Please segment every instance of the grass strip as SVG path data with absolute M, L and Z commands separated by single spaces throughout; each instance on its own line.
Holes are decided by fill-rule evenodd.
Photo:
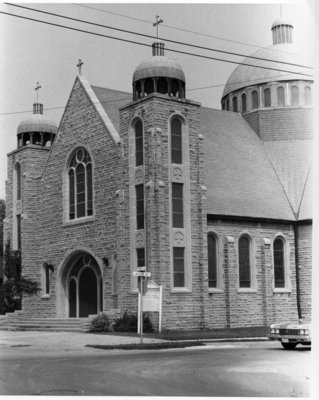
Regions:
M 142 349 L 149 350 L 156 350 L 174 348 L 182 348 L 194 346 L 204 346 L 205 344 L 201 342 L 197 342 L 191 341 L 193 342 L 184 342 L 150 343 L 136 343 L 130 344 L 108 345 L 84 345 L 87 347 L 105 350 L 115 349 L 128 350 L 138 350 Z

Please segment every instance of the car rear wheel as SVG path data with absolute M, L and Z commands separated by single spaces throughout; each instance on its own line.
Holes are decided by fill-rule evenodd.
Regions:
M 297 345 L 297 343 L 293 343 L 291 342 L 287 343 L 281 342 L 281 343 L 284 348 L 284 349 L 291 350 L 295 349 L 295 348 Z

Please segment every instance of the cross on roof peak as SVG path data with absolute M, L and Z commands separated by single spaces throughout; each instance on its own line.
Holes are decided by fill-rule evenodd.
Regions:
M 78 72 L 80 76 L 82 71 L 80 70 L 83 68 L 81 68 L 83 64 L 83 62 L 80 58 L 78 61 L 78 64 L 76 66 L 78 67 L 79 71 Z
M 158 30 L 159 24 L 163 22 L 163 21 L 158 14 L 157 16 L 156 14 L 156 22 L 153 23 L 154 28 L 156 25 L 157 33 L 157 39 L 158 37 Z

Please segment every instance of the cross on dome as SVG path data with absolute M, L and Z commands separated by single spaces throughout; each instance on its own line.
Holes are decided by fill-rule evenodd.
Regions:
M 35 88 L 36 94 L 36 101 L 38 101 L 38 92 L 41 87 L 42 87 L 38 81 L 37 84 Z
M 157 31 L 157 39 L 158 37 L 158 30 L 159 24 L 163 22 L 163 20 L 158 16 L 160 15 L 156 15 L 156 22 L 153 23 L 154 28 L 156 25 Z

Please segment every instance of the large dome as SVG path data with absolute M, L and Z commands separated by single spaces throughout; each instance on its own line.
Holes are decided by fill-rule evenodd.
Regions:
M 293 65 L 283 64 L 287 63 L 310 66 L 307 62 L 305 58 L 301 56 L 296 47 L 289 43 L 282 43 L 258 50 L 244 60 L 243 63 L 237 66 L 226 83 L 222 97 L 226 96 L 229 93 L 248 86 L 274 81 L 299 80 L 314 80 L 309 75 L 313 74 L 310 69 Z M 284 70 L 290 72 L 284 72 L 273 70 L 276 69 Z M 265 68 L 256 68 L 256 66 L 267 67 Z M 277 61 L 275 62 L 270 62 L 266 59 Z M 249 58 L 251 57 L 258 57 L 259 59 Z M 248 64 L 251 66 L 243 65 L 243 64 Z M 265 69 L 267 68 L 274 68 L 272 69 Z
M 53 133 L 56 134 L 58 129 L 56 123 L 48 119 L 41 114 L 33 114 L 33 115 L 26 119 L 20 122 L 19 126 L 18 124 L 17 134 L 35 132 Z
M 182 68 L 179 63 L 172 59 L 168 57 L 164 56 L 154 56 L 149 59 L 140 63 L 135 70 L 132 81 L 133 83 L 142 79 L 157 77 L 164 77 L 181 80 L 181 81 L 185 82 L 185 76 Z

